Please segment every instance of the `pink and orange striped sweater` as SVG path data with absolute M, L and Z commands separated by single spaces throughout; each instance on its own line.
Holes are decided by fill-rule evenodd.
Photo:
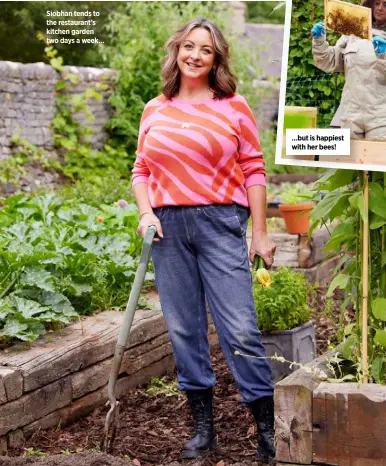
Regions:
M 141 119 L 138 144 L 132 178 L 132 185 L 142 182 L 147 183 L 150 202 L 153 208 L 157 207 L 175 205 L 183 206 L 236 203 L 248 207 L 247 188 L 253 185 L 265 185 L 265 172 L 255 119 L 246 101 L 242 96 L 235 94 L 233 97 L 221 100 L 208 99 L 201 101 L 183 101 L 175 98 L 168 100 L 162 95 L 147 103 Z

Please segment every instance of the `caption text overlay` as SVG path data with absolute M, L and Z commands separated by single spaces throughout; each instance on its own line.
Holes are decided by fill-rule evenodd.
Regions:
M 98 11 L 80 11 L 46 10 L 46 44 L 74 44 L 104 44 L 95 35 L 95 27 L 100 14 Z
M 341 156 L 350 155 L 350 130 L 346 128 L 347 129 L 286 129 L 286 155 L 330 155 L 334 156 L 339 155 Z

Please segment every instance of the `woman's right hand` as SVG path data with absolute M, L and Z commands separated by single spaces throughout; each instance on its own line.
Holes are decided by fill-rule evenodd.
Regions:
M 155 242 L 159 242 L 161 237 L 162 238 L 163 238 L 163 234 L 161 224 L 158 218 L 154 213 L 150 212 L 146 213 L 144 213 L 140 220 L 137 230 L 137 233 L 143 238 L 145 238 L 146 233 L 149 226 L 151 225 L 155 225 L 157 230 L 158 238 L 156 237 L 152 240 Z
M 311 31 L 311 35 L 316 39 L 320 38 L 323 35 L 325 35 L 325 24 L 322 22 L 317 22 L 313 27 Z

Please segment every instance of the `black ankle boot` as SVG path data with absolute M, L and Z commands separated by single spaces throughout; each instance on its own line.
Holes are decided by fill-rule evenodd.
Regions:
M 213 424 L 213 401 L 212 388 L 202 390 L 198 390 L 186 391 L 189 404 L 194 422 L 194 430 L 191 438 L 184 447 L 182 451 L 182 457 L 186 459 L 192 459 L 208 455 L 217 447 L 217 439 Z
M 257 459 L 263 460 L 264 464 L 272 465 L 276 464 L 275 461 L 274 428 L 274 401 L 273 396 L 266 396 L 257 400 L 249 405 L 251 409 L 257 425 L 258 435 L 258 446 L 256 452 Z

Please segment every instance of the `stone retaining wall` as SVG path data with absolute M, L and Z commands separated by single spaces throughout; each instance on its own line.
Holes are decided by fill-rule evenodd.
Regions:
M 54 140 L 51 125 L 55 112 L 55 85 L 61 76 L 52 67 L 43 63 L 24 64 L 4 61 L 0 61 L 0 160 L 10 155 L 11 138 L 13 134 L 18 134 L 24 139 L 40 148 L 52 153 Z M 111 82 L 115 74 L 114 70 L 83 67 L 77 67 L 67 66 L 63 69 L 78 76 L 79 80 L 70 92 L 75 93 L 82 93 L 86 89 L 103 83 L 108 84 L 107 89 L 97 90 L 104 96 L 100 102 L 92 98 L 89 102 L 89 106 L 96 120 L 92 123 L 88 122 L 84 114 L 77 114 L 76 118 L 83 124 L 89 126 L 94 130 L 94 134 L 89 138 L 94 148 L 101 148 L 106 140 L 107 135 L 103 128 L 112 113 L 108 100 L 111 90 Z

